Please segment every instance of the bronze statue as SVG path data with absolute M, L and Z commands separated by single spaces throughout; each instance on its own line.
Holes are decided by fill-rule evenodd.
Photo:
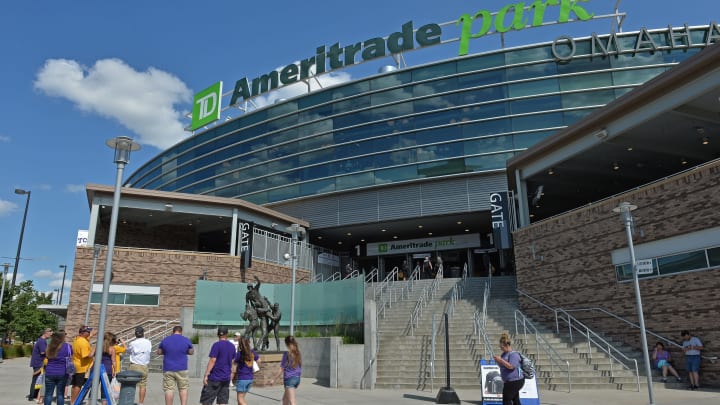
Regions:
M 271 330 L 274 334 L 276 342 L 276 350 L 280 352 L 279 333 L 279 325 L 282 315 L 279 308 L 279 303 L 275 303 L 272 307 L 270 312 L 267 315 L 269 322 L 268 328 L 263 340 L 263 345 L 261 350 L 269 349 L 269 334 Z

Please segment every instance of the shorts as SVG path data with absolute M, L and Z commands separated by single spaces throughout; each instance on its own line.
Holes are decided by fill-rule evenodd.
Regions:
M 240 393 L 244 393 L 249 392 L 250 388 L 251 387 L 254 380 L 237 380 L 236 383 L 236 392 Z
M 668 366 L 670 365 L 666 360 L 662 359 L 657 362 L 657 367 L 658 369 L 662 369 L 664 366 Z
M 163 373 L 163 392 L 179 390 L 177 391 L 189 390 L 189 373 L 187 369 L 182 371 L 169 371 Z
M 300 377 L 290 377 L 284 379 L 284 387 L 287 388 L 296 388 L 299 386 L 300 382 Z
M 87 379 L 84 372 L 79 372 L 72 375 L 71 384 L 74 387 L 83 387 L 87 380 Z
M 212 404 L 216 401 L 217 404 L 229 404 L 229 381 L 218 381 L 208 380 L 208 384 L 203 386 L 200 398 L 200 404 Z
M 141 373 L 141 378 L 137 385 L 137 386 L 142 387 L 147 387 L 148 367 L 149 366 L 131 363 L 128 368 L 129 371 L 135 371 Z
M 699 372 L 700 369 L 701 357 L 700 355 L 686 355 L 686 371 L 691 372 Z

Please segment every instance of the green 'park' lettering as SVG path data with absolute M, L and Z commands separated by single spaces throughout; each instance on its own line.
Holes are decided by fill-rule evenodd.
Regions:
M 481 10 L 473 14 L 462 14 L 455 23 L 461 27 L 459 51 L 460 56 L 468 54 L 470 39 L 480 38 L 490 33 L 503 33 L 513 30 L 520 30 L 531 27 L 543 26 L 545 13 L 548 6 L 561 6 L 557 23 L 569 22 L 572 14 L 580 21 L 587 21 L 593 17 L 595 13 L 590 13 L 579 4 L 588 2 L 590 0 L 535 0 L 526 7 L 524 2 L 520 2 L 506 5 L 494 14 L 487 10 Z M 532 23 L 525 17 L 525 13 L 532 13 Z M 479 27 L 473 25 L 476 20 L 482 21 Z M 512 19 L 508 16 L 512 14 Z M 473 32 L 474 27 L 477 31 Z M 494 31 L 490 30 L 494 27 Z

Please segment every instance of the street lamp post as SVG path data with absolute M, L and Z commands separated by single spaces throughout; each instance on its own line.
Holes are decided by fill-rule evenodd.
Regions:
M 98 387 L 100 376 L 100 368 L 102 361 L 102 349 L 104 342 L 104 338 L 106 315 L 110 284 L 112 272 L 112 263 L 119 210 L 122 178 L 124 169 L 129 160 L 130 152 L 140 150 L 140 145 L 132 141 L 130 137 L 120 136 L 109 140 L 105 143 L 115 150 L 114 161 L 117 167 L 116 178 L 111 215 L 105 268 L 104 273 L 102 294 L 97 339 L 92 378 L 92 387 L 90 404 L 97 404 L 98 394 Z
M 63 277 L 60 291 L 59 302 L 60 306 L 62 304 L 64 289 L 65 278 L 66 276 L 67 265 L 58 265 L 60 266 L 58 267 L 63 269 Z
M 654 395 L 652 381 L 652 370 L 650 362 L 642 303 L 641 295 L 638 278 L 634 246 L 632 237 L 633 219 L 631 212 L 638 207 L 627 202 L 622 202 L 619 206 L 613 209 L 613 212 L 620 213 L 623 221 L 625 225 L 629 251 L 630 255 L 630 264 L 632 269 L 636 303 L 641 336 L 640 335 L 644 359 L 648 390 L 649 400 L 649 405 L 654 405 Z
M 3 271 L 2 282 L 2 286 L 0 292 L 0 315 L 4 296 L 5 285 L 7 277 L 8 270 L 10 265 L 9 263 L 3 263 L 2 265 L 4 269 Z
M 95 244 L 94 246 L 93 259 L 93 263 L 90 284 L 88 295 L 84 325 L 89 325 L 89 317 L 91 304 L 91 300 L 95 276 L 96 267 L 99 254 L 103 246 Z
M 27 190 L 19 189 L 15 189 L 14 192 L 19 195 L 26 195 L 26 202 L 25 207 L 19 239 L 18 245 L 13 272 L 12 280 L 11 285 L 10 294 L 12 294 L 12 288 L 14 288 L 16 281 L 17 271 L 18 269 L 24 232 L 28 210 L 31 193 L 31 191 Z
M 292 238 L 292 248 L 291 252 L 292 260 L 292 272 L 291 295 L 290 324 L 290 335 L 294 335 L 295 301 L 296 280 L 297 264 L 297 260 L 298 256 L 297 251 L 297 245 L 301 235 L 304 235 L 305 229 L 298 224 L 293 224 L 286 229 L 291 232 Z

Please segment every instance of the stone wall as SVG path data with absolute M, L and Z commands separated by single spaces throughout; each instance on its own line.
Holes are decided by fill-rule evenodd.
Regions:
M 519 230 L 514 234 L 518 289 L 552 307 L 566 309 L 600 307 L 633 322 L 638 322 L 633 282 L 617 282 L 611 255 L 612 250 L 627 248 L 625 227 L 619 215 L 611 210 L 624 200 L 639 207 L 633 213 L 638 231 L 634 241 L 636 245 L 720 226 L 720 163 L 713 163 L 626 193 L 622 195 L 545 220 Z M 720 354 L 720 268 L 640 280 L 640 286 L 647 330 L 680 342 L 680 330 L 687 329 L 702 340 L 705 346 L 704 355 L 713 356 Z M 639 330 L 598 312 L 581 311 L 572 313 L 595 330 L 616 337 L 640 350 L 641 346 Z M 720 386 L 720 362 L 711 363 L 704 359 L 701 369 L 701 385 Z M 530 299 L 521 298 L 521 306 L 532 318 L 549 320 L 549 312 Z M 684 372 L 684 355 L 676 349 L 670 348 L 677 367 Z M 648 335 L 648 343 L 651 350 L 657 339 Z
M 252 269 L 240 270 L 240 258 L 230 255 L 143 249 L 121 248 L 115 247 L 112 265 L 113 273 L 112 284 L 146 285 L 159 286 L 161 294 L 159 306 L 143 306 L 109 305 L 106 318 L 106 330 L 116 332 L 132 327 L 146 319 L 171 319 L 180 318 L 181 308 L 188 308 L 191 312 L 195 303 L 195 282 L 206 273 L 207 280 L 234 282 L 254 282 L 256 276 L 262 283 L 291 283 L 291 268 L 253 259 Z M 93 247 L 77 247 L 69 299 L 66 329 L 70 336 L 75 336 L 79 328 L 84 322 L 93 263 Z M 104 249 L 98 257 L 94 283 L 103 283 L 106 253 Z M 96 327 L 99 321 L 99 303 L 91 305 L 89 325 Z M 309 281 L 310 276 L 308 271 L 299 269 L 297 273 L 297 281 L 301 283 Z

